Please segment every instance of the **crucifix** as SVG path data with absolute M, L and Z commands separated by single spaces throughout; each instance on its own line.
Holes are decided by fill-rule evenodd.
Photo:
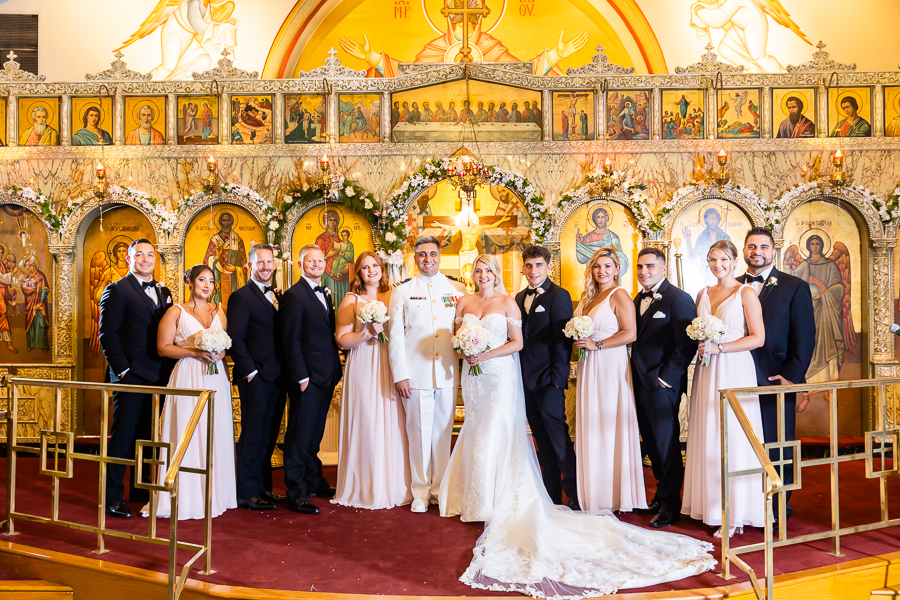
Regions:
M 477 24 L 479 18 L 486 17 L 491 13 L 484 0 L 482 0 L 482 6 L 477 6 L 479 0 L 452 0 L 451 6 L 443 6 L 440 11 L 442 15 L 449 18 L 455 17 L 461 17 L 462 33 L 462 37 L 460 49 L 454 60 L 456 62 L 473 62 L 472 54 L 469 44 L 469 26 Z

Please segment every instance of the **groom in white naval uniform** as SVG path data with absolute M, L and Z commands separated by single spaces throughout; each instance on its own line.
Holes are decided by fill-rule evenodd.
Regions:
M 457 300 L 466 293 L 464 286 L 439 272 L 441 249 L 438 239 L 424 235 L 415 242 L 414 251 L 418 275 L 399 284 L 392 293 L 389 311 L 389 353 L 394 382 L 405 408 L 411 472 L 412 512 L 425 513 L 431 498 L 437 504 L 441 481 L 449 461 L 459 375 L 459 360 L 451 341 Z

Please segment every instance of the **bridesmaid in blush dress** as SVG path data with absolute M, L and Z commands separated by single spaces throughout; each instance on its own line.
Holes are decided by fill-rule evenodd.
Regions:
M 714 535 L 722 537 L 722 520 L 720 390 L 731 388 L 751 388 L 757 385 L 755 364 L 750 351 L 764 345 L 765 333 L 760 302 L 751 285 L 741 284 L 733 277 L 739 251 L 729 240 L 714 242 L 708 253 L 707 262 L 718 283 L 700 291 L 697 300 L 697 316 L 713 314 L 725 322 L 727 330 L 723 337 L 710 345 L 708 367 L 695 367 L 691 393 L 682 513 L 712 526 L 720 526 Z M 763 528 L 765 522 L 762 474 L 729 478 L 729 511 L 728 536 L 742 532 L 744 524 Z M 728 455 L 730 472 L 759 468 L 760 464 L 733 412 L 728 410 Z M 758 395 L 739 397 L 740 403 L 758 438 L 764 440 Z M 701 360 L 705 352 L 704 343 L 700 341 L 698 355 Z
M 410 488 L 411 477 L 408 456 L 404 409 L 394 385 L 390 367 L 387 343 L 378 343 L 378 334 L 384 331 L 384 325 L 375 323 L 363 325 L 357 317 L 359 307 L 367 301 L 378 300 L 389 306 L 391 290 L 382 260 L 373 252 L 365 251 L 356 259 L 354 270 L 355 276 L 349 293 L 345 296 L 338 310 L 335 338 L 339 347 L 349 351 L 345 369 L 340 420 L 339 455 L 336 492 L 333 503 L 365 509 L 385 509 L 410 503 L 412 499 Z
M 592 337 L 575 341 L 574 347 L 587 350 L 587 360 L 578 363 L 576 389 L 576 446 L 578 498 L 582 510 L 593 513 L 608 511 L 630 512 L 635 508 L 647 508 L 640 449 L 640 442 L 627 345 L 636 339 L 636 325 L 634 304 L 628 292 L 618 285 L 619 261 L 615 248 L 607 247 L 595 251 L 585 271 L 585 289 L 574 315 L 591 317 L 595 326 Z
M 162 318 L 158 332 L 157 348 L 160 356 L 178 359 L 170 377 L 168 388 L 214 390 L 212 485 L 211 490 L 211 513 L 213 517 L 237 506 L 235 474 L 234 439 L 231 387 L 223 360 L 224 352 L 205 352 L 195 347 L 197 333 L 209 329 L 225 330 L 225 315 L 220 306 L 208 302 L 216 287 L 214 275 L 210 267 L 200 264 L 185 272 L 184 281 L 190 288 L 190 297 L 185 303 L 171 307 Z M 181 396 L 167 396 L 163 407 L 161 441 L 171 443 L 173 449 L 177 446 L 197 402 L 197 397 Z M 204 518 L 204 499 L 206 495 L 206 478 L 199 474 L 180 472 L 179 477 L 178 520 Z M 207 434 L 207 410 L 204 410 L 183 459 L 182 467 L 203 468 L 206 462 Z M 170 495 L 166 492 L 160 492 L 157 516 L 169 517 L 171 513 Z M 158 485 L 168 469 L 167 453 L 162 450 Z M 210 363 L 217 364 L 218 373 L 208 373 Z

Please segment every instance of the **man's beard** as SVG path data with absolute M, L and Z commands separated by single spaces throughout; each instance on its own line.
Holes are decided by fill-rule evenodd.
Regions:
M 800 121 L 801 115 L 800 113 L 789 113 L 789 118 L 791 123 L 795 125 Z
M 47 127 L 47 123 L 41 123 L 35 122 L 33 126 L 33 131 L 35 135 L 42 136 L 45 134 Z
M 148 131 L 151 129 L 152 125 L 152 121 L 150 120 L 141 120 L 140 122 L 140 126 L 142 130 Z

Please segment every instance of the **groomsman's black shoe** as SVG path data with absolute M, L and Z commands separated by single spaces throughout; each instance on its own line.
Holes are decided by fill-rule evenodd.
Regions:
M 287 501 L 287 496 L 285 495 L 267 491 L 262 494 L 262 499 L 275 504 Z
M 680 520 L 680 516 L 676 513 L 671 513 L 665 509 L 660 509 L 658 513 L 652 518 L 649 524 L 651 527 L 658 528 L 667 527 L 672 525 Z
M 128 518 L 132 517 L 132 514 L 124 501 L 120 500 L 107 505 L 106 510 L 107 515 L 117 518 Z
M 310 497 L 329 498 L 334 498 L 336 493 L 335 488 L 325 485 L 314 492 L 309 494 Z
M 581 511 L 581 508 L 577 499 L 573 499 L 568 501 L 567 505 L 571 510 L 576 511 Z
M 316 514 L 320 512 L 319 508 L 314 505 L 307 499 L 302 499 L 298 502 L 289 501 L 286 508 L 292 511 L 300 514 L 309 515 Z
M 660 510 L 661 504 L 658 499 L 654 499 L 648 506 L 647 508 L 633 508 L 634 513 L 639 514 L 657 514 Z
M 248 499 L 238 499 L 238 507 L 257 511 L 272 510 L 276 508 L 276 505 L 260 497 L 255 497 Z

